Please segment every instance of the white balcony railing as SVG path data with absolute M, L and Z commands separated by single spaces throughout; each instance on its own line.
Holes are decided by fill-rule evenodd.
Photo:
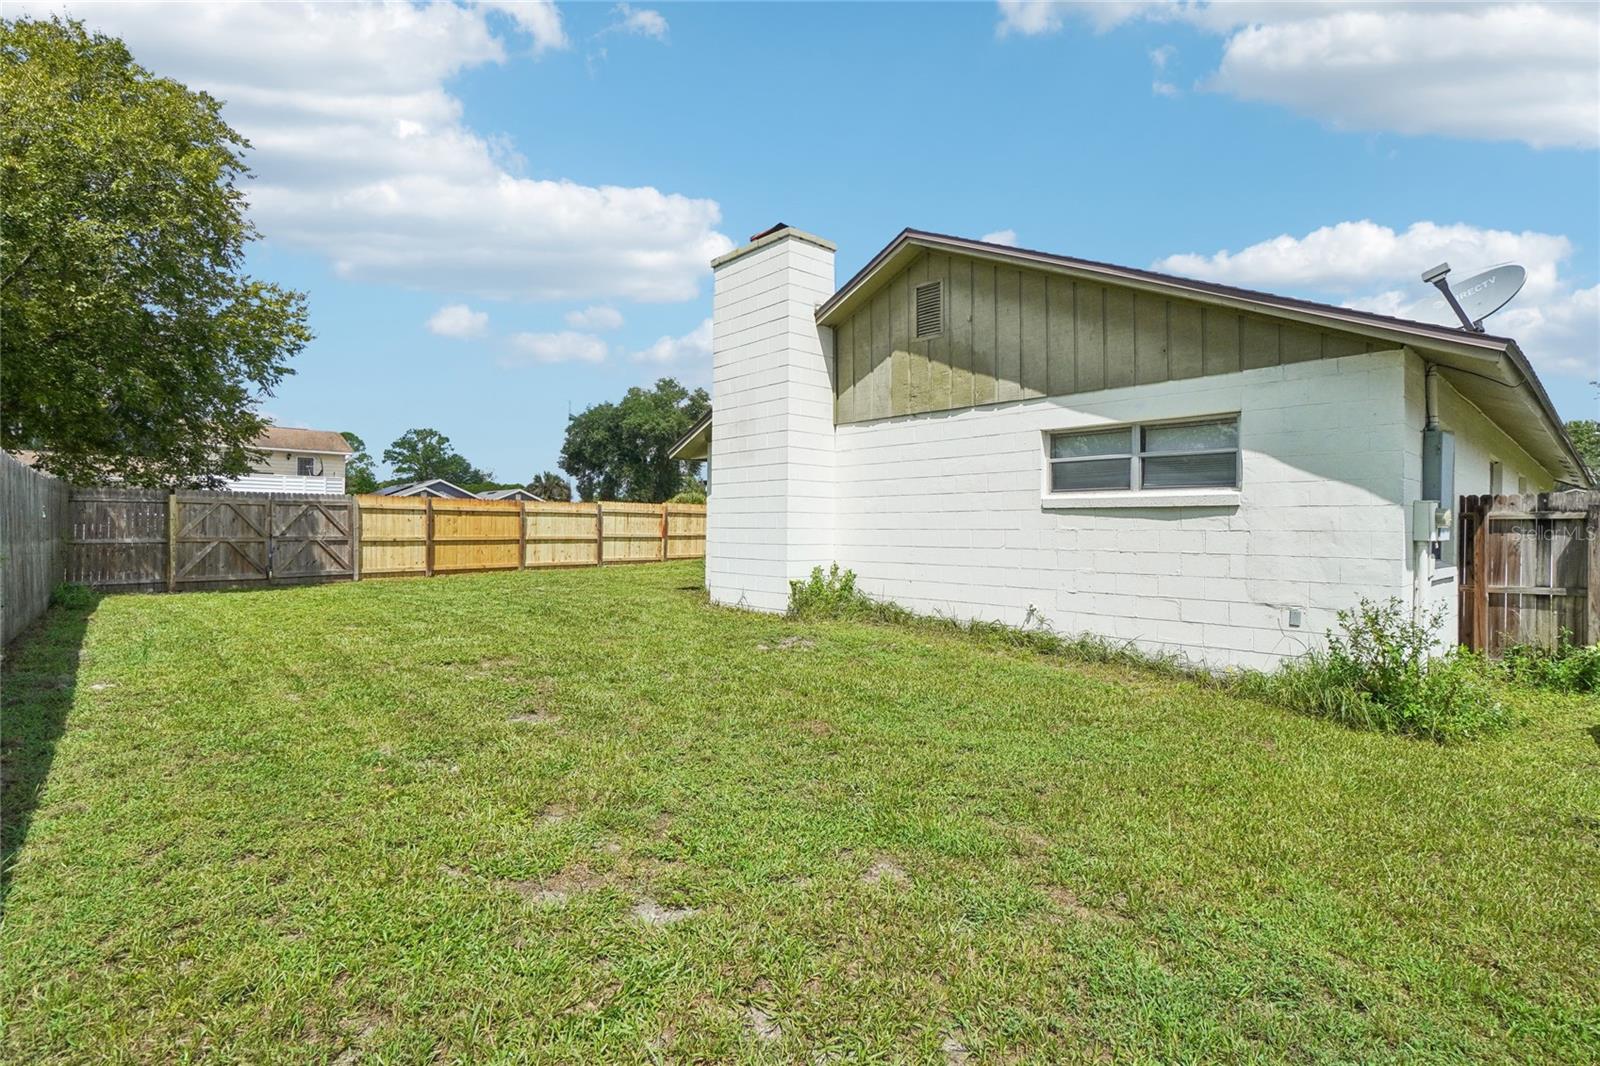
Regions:
M 306 476 L 266 473 L 253 473 L 232 480 L 225 488 L 231 492 L 252 492 L 339 495 L 345 492 L 344 478 L 340 477 Z

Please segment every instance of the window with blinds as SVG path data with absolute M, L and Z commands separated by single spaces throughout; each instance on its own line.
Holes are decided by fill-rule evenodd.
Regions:
M 1241 481 L 1237 415 L 1224 418 L 1190 422 L 1124 426 L 1111 429 L 1052 433 L 1049 438 L 1050 491 L 1056 493 L 1091 491 L 1205 488 L 1238 488 Z

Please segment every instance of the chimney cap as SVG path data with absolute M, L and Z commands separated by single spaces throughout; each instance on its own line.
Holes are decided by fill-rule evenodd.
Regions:
M 764 237 L 771 235 L 788 228 L 788 224 L 780 222 L 768 228 L 751 236 L 748 242 L 753 243 Z

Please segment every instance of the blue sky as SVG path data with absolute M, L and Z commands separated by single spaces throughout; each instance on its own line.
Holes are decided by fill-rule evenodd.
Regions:
M 490 9 L 283 5 L 231 8 L 70 7 L 71 12 L 127 39 L 141 62 L 228 100 L 226 115 L 256 143 L 255 214 L 267 237 L 251 259 L 255 272 L 307 292 L 317 337 L 266 409 L 283 423 L 360 432 L 375 452 L 411 426 L 439 428 L 474 462 L 511 481 L 554 467 L 568 413 L 664 375 L 708 386 L 709 256 L 781 220 L 836 240 L 841 282 L 906 225 L 972 236 L 1012 233 L 1021 245 L 1409 314 L 1431 313 L 1418 273 L 1445 257 L 1463 274 L 1511 258 L 1530 266 L 1529 289 L 1493 324 L 1521 339 L 1564 415 L 1595 418 L 1600 336 L 1600 32 L 1592 9 L 1533 5 L 1389 7 L 1275 5 L 1070 7 L 975 4 L 496 5 Z

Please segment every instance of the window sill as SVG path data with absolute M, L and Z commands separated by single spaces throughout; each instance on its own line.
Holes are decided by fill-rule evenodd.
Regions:
M 1184 507 L 1237 508 L 1242 503 L 1242 492 L 1234 489 L 1180 490 L 1126 490 L 1044 494 L 1040 500 L 1044 509 L 1135 509 Z

